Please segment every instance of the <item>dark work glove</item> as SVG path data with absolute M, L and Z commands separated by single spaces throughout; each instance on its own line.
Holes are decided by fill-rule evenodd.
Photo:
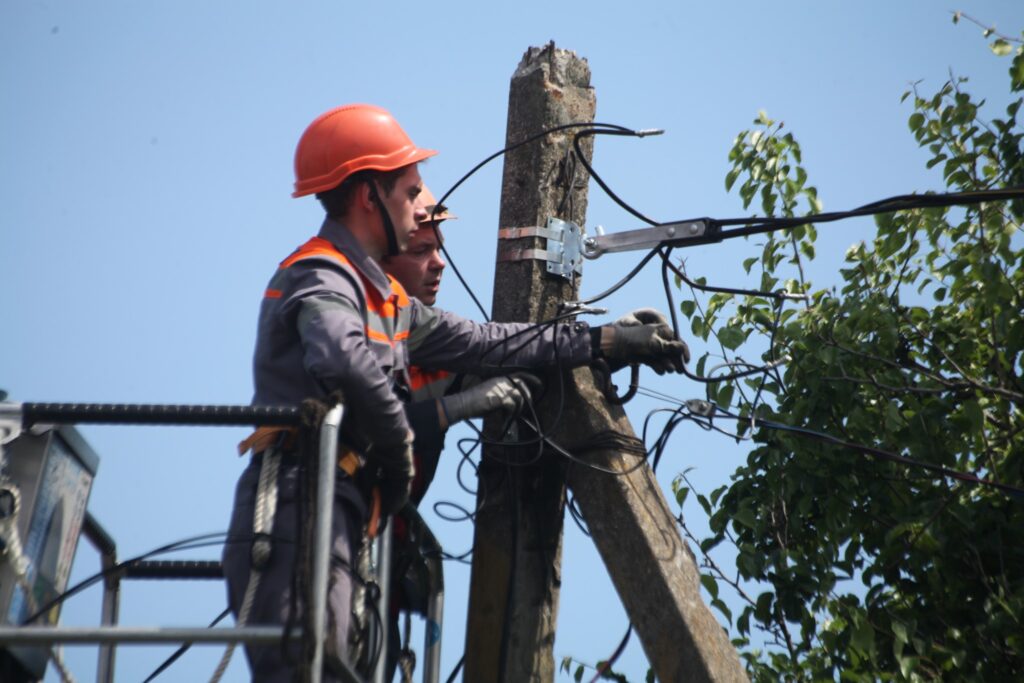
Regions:
M 690 353 L 686 343 L 677 338 L 664 315 L 654 309 L 644 308 L 638 309 L 614 322 L 601 328 L 601 350 L 612 366 L 633 363 L 642 363 L 648 365 L 659 375 L 671 371 L 682 372 L 684 364 L 690 360 Z
M 381 496 L 381 515 L 386 516 L 394 514 L 408 502 L 411 484 L 415 473 L 411 434 L 408 441 L 396 447 L 377 453 L 372 462 L 378 467 L 380 476 L 378 484 Z
M 462 420 L 478 417 L 493 413 L 499 413 L 505 422 L 518 414 L 535 393 L 539 392 L 542 387 L 540 379 L 530 373 L 518 372 L 510 375 L 485 379 L 468 389 L 440 399 L 443 411 L 450 425 Z

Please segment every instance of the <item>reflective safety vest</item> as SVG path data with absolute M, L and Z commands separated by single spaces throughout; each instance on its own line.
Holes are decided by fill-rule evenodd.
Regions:
M 314 236 L 279 264 L 278 274 L 300 261 L 315 258 L 325 259 L 342 265 L 345 271 L 357 275 L 357 282 L 363 294 L 363 307 L 362 314 L 367 342 L 379 358 L 391 357 L 394 361 L 392 368 L 394 378 L 404 386 L 408 385 L 406 361 L 407 355 L 403 344 L 409 337 L 412 313 L 411 302 L 403 287 L 396 279 L 389 275 L 390 293 L 386 298 L 382 297 L 377 287 L 340 251 L 330 241 Z M 265 293 L 265 298 L 281 298 L 282 290 L 273 288 L 278 275 L 274 275 Z M 379 345 L 387 348 L 373 348 Z
M 456 375 L 444 370 L 428 371 L 413 365 L 408 371 L 413 402 L 442 398 L 455 380 Z

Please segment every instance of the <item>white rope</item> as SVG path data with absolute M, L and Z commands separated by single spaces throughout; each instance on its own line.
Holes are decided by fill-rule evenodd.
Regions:
M 252 564 L 249 579 L 237 619 L 237 626 L 244 626 L 248 620 L 259 582 L 262 568 L 269 558 L 271 550 L 269 537 L 272 531 L 278 495 L 277 481 L 280 459 L 280 455 L 276 448 L 268 448 L 263 454 L 254 513 L 253 531 L 254 535 L 253 547 L 251 560 Z M 231 660 L 237 643 L 229 643 L 209 683 L 219 683 Z
M 12 508 L 9 514 L 0 519 L 0 537 L 4 542 L 4 550 L 2 554 L 8 561 L 22 590 L 30 613 L 34 615 L 38 608 L 28 576 L 31 561 L 25 556 L 17 526 L 17 522 L 21 506 L 20 490 L 10 480 L 0 481 L 5 491 L 13 497 Z M 52 661 L 63 683 L 76 683 L 64 664 L 60 648 L 52 645 L 49 650 Z

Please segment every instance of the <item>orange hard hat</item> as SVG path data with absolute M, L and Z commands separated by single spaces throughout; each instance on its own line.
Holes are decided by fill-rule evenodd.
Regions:
M 291 196 L 298 197 L 333 189 L 354 173 L 365 170 L 392 171 L 435 155 L 437 151 L 418 148 L 388 111 L 376 106 L 364 104 L 352 104 L 335 108 L 319 116 L 307 127 L 297 146 L 295 156 L 295 190 Z
M 427 212 L 427 217 L 420 223 L 436 222 L 440 222 L 451 219 L 456 219 L 457 217 L 449 212 L 445 205 L 438 206 L 436 199 L 428 187 L 424 185 L 418 198 L 421 204 Z

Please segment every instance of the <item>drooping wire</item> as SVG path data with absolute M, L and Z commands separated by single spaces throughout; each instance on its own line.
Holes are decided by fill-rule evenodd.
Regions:
M 915 468 L 922 469 L 969 484 L 993 488 L 1008 494 L 1017 499 L 1024 499 L 1024 489 L 1010 485 L 979 477 L 973 474 L 923 461 L 862 444 L 846 440 L 821 432 L 758 417 L 754 425 L 760 427 L 793 433 L 861 453 L 865 455 Z M 645 390 L 655 397 L 679 406 L 673 412 L 685 411 L 687 419 L 706 429 L 718 431 L 732 438 L 736 436 L 713 425 L 713 418 L 718 417 L 738 421 L 751 419 L 733 413 L 710 401 L 683 401 L 661 393 Z M 660 409 L 649 414 L 648 419 L 655 413 L 666 409 Z M 700 409 L 695 413 L 695 406 Z
M 110 575 L 122 571 L 134 564 L 156 556 L 191 549 L 221 545 L 225 542 L 237 542 L 226 540 L 226 532 L 214 532 L 191 537 L 164 545 L 142 554 L 115 564 L 88 577 L 53 598 L 24 620 L 23 626 L 31 623 L 68 599 L 88 588 Z
M 1024 489 L 988 479 L 984 479 L 972 474 L 912 458 L 862 444 L 845 440 L 822 432 L 759 418 L 756 422 L 758 426 L 797 434 L 833 445 L 853 450 L 872 457 L 929 471 L 939 475 L 967 483 L 996 489 L 1008 494 L 1017 499 L 1024 499 Z M 720 413 L 726 418 L 738 420 L 745 419 L 715 405 L 715 412 Z
M 152 672 L 144 679 L 143 683 L 149 683 L 155 679 L 173 664 L 191 648 L 193 644 L 192 642 L 186 642 L 167 658 Z M 230 607 L 228 607 L 209 623 L 208 628 L 214 627 L 230 614 Z
M 491 161 L 518 148 L 554 133 L 569 129 L 583 128 L 594 131 L 590 134 L 603 134 L 626 135 L 637 137 L 644 137 L 661 133 L 660 131 L 648 130 L 633 130 L 620 125 L 592 122 L 575 122 L 560 125 L 549 128 L 529 136 L 522 140 L 511 144 L 488 156 L 473 167 L 445 192 L 437 202 L 428 221 L 433 219 L 433 215 L 438 206 L 442 206 L 449 196 L 467 180 Z M 442 251 L 450 266 L 464 288 L 469 294 L 485 321 L 490 321 L 489 315 L 478 299 L 475 294 L 462 275 L 443 242 L 439 240 Z M 590 169 L 585 159 L 580 159 L 585 166 Z
M 624 636 L 616 649 L 610 658 L 597 668 L 596 673 L 589 683 L 595 683 L 607 673 L 611 671 L 614 664 L 622 654 L 630 639 L 633 629 L 632 623 L 630 623 Z

